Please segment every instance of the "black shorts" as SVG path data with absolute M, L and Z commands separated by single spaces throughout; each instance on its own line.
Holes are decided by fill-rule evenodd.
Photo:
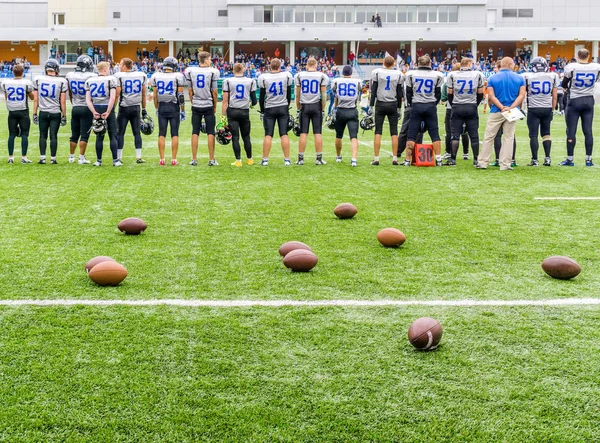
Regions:
M 398 129 L 399 115 L 397 102 L 377 102 L 375 109 L 375 135 L 382 135 L 383 126 L 386 116 L 388 120 L 390 128 L 390 136 L 398 136 Z
M 284 105 L 276 107 L 264 109 L 263 124 L 265 132 L 265 136 L 273 137 L 274 133 L 275 125 L 277 122 L 279 130 L 279 136 L 282 137 L 288 135 L 288 130 L 289 112 L 288 105 Z
M 421 129 L 421 124 L 423 121 L 433 143 L 440 141 L 437 111 L 437 105 L 434 103 L 413 103 L 411 109 L 411 116 L 407 134 L 408 141 L 415 142 Z
M 71 130 L 72 132 L 70 142 L 76 143 L 81 140 L 83 142 L 88 142 L 90 135 L 90 129 L 92 125 L 93 115 L 91 111 L 85 106 L 76 106 L 72 108 L 71 119 Z
M 450 119 L 451 123 L 451 136 L 452 140 L 460 140 L 466 126 L 468 131 L 477 133 L 479 126 L 479 118 L 478 109 L 476 104 L 457 104 L 452 106 Z
M 529 131 L 529 137 L 537 138 L 540 134 L 542 137 L 550 135 L 550 129 L 553 118 L 553 113 L 552 108 L 528 108 L 527 117 L 527 123 Z
M 305 104 L 301 106 L 300 123 L 300 130 L 301 134 L 308 134 L 309 130 L 309 126 L 312 121 L 313 134 L 322 134 L 322 130 L 323 116 L 322 107 L 321 103 L 315 103 L 313 104 Z
M 345 129 L 347 126 L 350 139 L 357 138 L 359 125 L 358 112 L 357 108 L 337 108 L 335 124 L 336 138 L 342 139 L 344 134 Z
M 216 119 L 213 106 L 204 108 L 192 107 L 192 123 L 193 135 L 199 135 L 201 131 L 202 119 L 204 118 L 206 130 L 206 134 L 215 136 L 215 129 Z
M 180 122 L 180 108 L 177 103 L 167 102 L 159 103 L 158 113 L 159 127 L 159 137 L 166 137 L 168 127 L 170 127 L 171 137 L 178 137 Z
M 30 130 L 30 119 L 29 112 L 26 108 L 26 110 L 14 111 L 9 111 L 8 120 L 9 136 L 14 137 L 28 137 Z
M 118 132 L 119 136 L 124 136 L 126 132 L 127 124 L 130 123 L 134 135 L 140 135 L 141 111 L 141 105 L 136 105 L 134 106 L 120 106 L 117 119 L 118 125 Z

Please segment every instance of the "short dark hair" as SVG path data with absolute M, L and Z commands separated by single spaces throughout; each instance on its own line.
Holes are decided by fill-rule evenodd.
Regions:
M 13 68 L 13 74 L 17 77 L 21 77 L 24 73 L 24 68 L 22 64 L 16 64 Z
M 121 61 L 126 68 L 130 70 L 133 68 L 133 61 L 129 58 L 123 58 Z

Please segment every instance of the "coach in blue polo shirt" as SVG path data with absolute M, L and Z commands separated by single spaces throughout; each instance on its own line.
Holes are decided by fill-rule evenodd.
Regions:
M 508 122 L 501 113 L 520 106 L 527 95 L 524 78 L 514 72 L 515 65 L 513 59 L 509 57 L 501 59 L 500 70 L 488 80 L 488 100 L 491 105 L 491 110 L 486 127 L 481 153 L 478 158 L 477 169 L 486 169 L 490 161 L 494 146 L 494 140 L 499 131 L 503 131 L 502 145 L 499 158 L 500 170 L 511 170 L 511 163 L 516 126 L 517 122 Z

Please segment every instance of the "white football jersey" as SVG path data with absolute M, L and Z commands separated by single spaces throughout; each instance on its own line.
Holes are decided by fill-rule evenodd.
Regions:
M 328 85 L 330 79 L 324 73 L 316 71 L 303 71 L 295 75 L 294 82 L 295 86 L 300 89 L 300 104 L 315 104 L 321 102 L 321 88 Z
M 552 72 L 541 72 L 535 73 L 531 72 L 523 75 L 525 82 L 527 94 L 527 108 L 552 108 L 552 92 L 554 88 L 558 88 L 559 80 L 557 74 Z
M 291 86 L 293 82 L 293 78 L 290 72 L 275 72 L 271 73 L 263 73 L 258 78 L 258 87 L 265 90 L 265 108 L 271 108 L 281 106 L 287 106 L 288 104 L 287 94 L 289 86 Z
M 591 96 L 593 97 L 595 84 L 600 79 L 600 64 L 596 63 L 569 63 L 564 70 L 564 77 L 570 79 L 569 94 L 569 98 L 572 99 Z
M 442 73 L 428 69 L 419 68 L 415 70 L 409 71 L 406 75 L 406 84 L 407 88 L 412 88 L 413 95 L 412 102 L 413 104 L 420 103 L 435 103 L 436 101 L 435 92 L 436 88 L 441 88 L 444 82 L 444 77 Z
M 0 91 L 4 92 L 6 96 L 6 106 L 8 111 L 20 111 L 28 109 L 28 94 L 32 92 L 34 88 L 32 83 L 30 80 L 23 78 L 18 79 L 12 78 L 14 79 L 5 79 L 0 86 Z
M 484 87 L 484 78 L 481 72 L 470 69 L 459 69 L 461 70 L 451 72 L 448 76 L 447 83 L 447 88 L 453 90 L 453 101 L 452 105 L 477 104 L 477 90 Z

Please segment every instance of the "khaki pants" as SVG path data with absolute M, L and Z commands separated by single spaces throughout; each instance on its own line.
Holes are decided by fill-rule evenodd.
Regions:
M 501 128 L 503 131 L 503 135 L 502 144 L 499 161 L 500 165 L 500 170 L 506 170 L 510 169 L 512 158 L 514 140 L 517 122 L 508 122 L 501 113 L 492 113 L 489 117 L 486 128 L 481 151 L 478 158 L 478 166 L 487 168 L 490 162 L 492 153 L 494 150 L 494 140 Z

